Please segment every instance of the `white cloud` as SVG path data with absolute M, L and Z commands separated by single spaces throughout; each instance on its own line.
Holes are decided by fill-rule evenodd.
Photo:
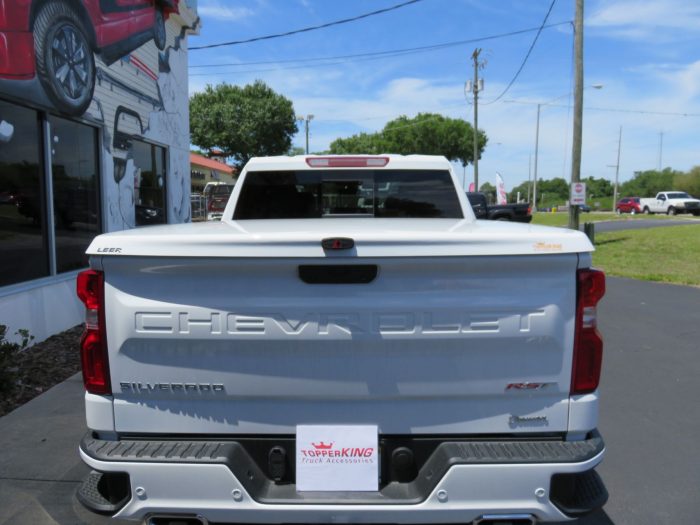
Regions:
M 640 39 L 649 39 L 651 46 L 657 39 L 680 38 L 700 32 L 700 6 L 695 2 L 689 2 L 682 0 L 651 0 L 643 2 L 635 0 L 623 0 L 616 2 L 605 2 L 587 18 L 586 25 L 591 28 L 603 28 L 608 35 L 635 40 Z
M 234 7 L 215 0 L 209 0 L 199 3 L 197 10 L 199 15 L 205 17 L 210 17 L 220 21 L 222 20 L 229 21 L 237 21 L 254 15 L 254 11 L 252 9 L 245 7 Z

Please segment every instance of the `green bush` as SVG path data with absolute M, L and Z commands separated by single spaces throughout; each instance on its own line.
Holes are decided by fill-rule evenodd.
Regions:
M 10 342 L 6 340 L 7 326 L 0 324 L 0 393 L 6 393 L 11 389 L 15 382 L 17 371 L 15 367 L 16 357 L 18 353 L 26 349 L 34 339 L 26 329 L 19 329 L 15 334 L 20 336 L 21 339 L 19 343 Z

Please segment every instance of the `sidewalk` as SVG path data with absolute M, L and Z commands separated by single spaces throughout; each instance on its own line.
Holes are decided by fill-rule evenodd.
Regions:
M 115 525 L 126 523 L 95 515 L 82 508 L 75 498 L 75 491 L 89 471 L 79 458 L 77 445 L 85 431 L 83 396 L 84 392 L 81 375 L 77 374 L 0 419 L 0 525 L 24 523 L 35 525 Z

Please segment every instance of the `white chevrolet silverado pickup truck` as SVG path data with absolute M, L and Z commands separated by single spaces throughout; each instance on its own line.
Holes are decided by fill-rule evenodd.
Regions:
M 654 213 L 664 213 L 670 215 L 676 215 L 680 213 L 691 213 L 696 216 L 700 216 L 700 200 L 692 197 L 687 192 L 673 191 L 666 191 L 657 193 L 656 198 L 644 198 L 640 199 L 639 205 L 643 213 L 647 214 Z
M 311 156 L 255 158 L 246 165 L 219 222 L 149 227 L 97 236 L 89 248 L 90 268 L 78 276 L 78 294 L 86 307 L 86 329 L 81 344 L 88 432 L 80 444 L 80 456 L 93 470 L 78 491 L 78 498 L 90 510 L 150 524 L 257 523 L 529 523 L 572 520 L 604 505 L 608 493 L 594 469 L 603 458 L 604 444 L 597 430 L 602 341 L 596 327 L 596 305 L 605 292 L 605 275 L 590 267 L 593 247 L 583 233 L 566 229 L 476 220 L 449 162 L 440 156 Z

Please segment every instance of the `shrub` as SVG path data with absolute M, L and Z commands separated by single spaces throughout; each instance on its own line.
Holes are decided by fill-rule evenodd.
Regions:
M 0 324 L 0 393 L 5 393 L 12 389 L 15 383 L 17 371 L 16 359 L 19 352 L 25 350 L 34 339 L 26 329 L 19 329 L 15 334 L 20 336 L 21 339 L 19 343 L 10 342 L 6 340 L 7 327 Z

